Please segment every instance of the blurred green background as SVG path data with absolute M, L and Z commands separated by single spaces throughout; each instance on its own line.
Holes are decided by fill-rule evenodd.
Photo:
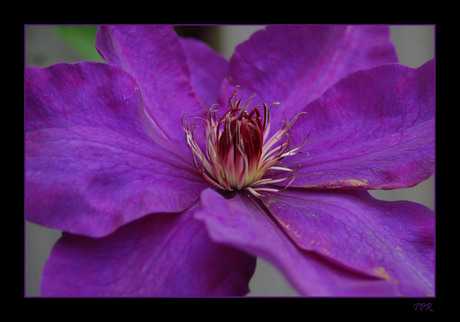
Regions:
M 82 56 L 83 60 L 96 61 L 103 62 L 95 47 L 95 38 L 98 27 L 97 25 L 79 26 L 81 25 L 68 25 L 64 26 L 49 26 L 49 28 L 55 32 L 74 50 Z

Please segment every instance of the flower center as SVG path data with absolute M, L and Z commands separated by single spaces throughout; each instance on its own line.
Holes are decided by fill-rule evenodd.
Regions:
M 195 118 L 204 121 L 204 133 L 206 140 L 206 153 L 203 153 L 195 139 L 193 129 L 198 126 L 194 123 L 187 125 L 182 119 L 182 125 L 186 134 L 186 141 L 191 150 L 196 168 L 205 179 L 214 186 L 220 189 L 229 191 L 242 190 L 247 190 L 257 197 L 261 196 L 260 191 L 276 192 L 280 190 L 269 185 L 290 180 L 283 190 L 294 180 L 294 170 L 286 167 L 276 166 L 282 159 L 302 152 L 298 151 L 302 145 L 294 149 L 290 149 L 290 138 L 287 132 L 296 120 L 300 113 L 290 122 L 286 121 L 280 130 L 268 138 L 270 130 L 270 113 L 272 107 L 281 104 L 275 101 L 268 109 L 266 104 L 252 108 L 251 113 L 247 111 L 250 102 L 254 96 L 241 105 L 241 99 L 237 100 L 237 88 L 229 98 L 227 111 L 222 117 L 218 118 L 216 104 L 207 111 L 206 118 Z M 263 107 L 263 118 L 258 108 Z

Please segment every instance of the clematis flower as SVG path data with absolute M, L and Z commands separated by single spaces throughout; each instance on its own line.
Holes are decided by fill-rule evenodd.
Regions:
M 25 204 L 27 221 L 64 231 L 44 267 L 40 292 L 45 296 L 221 296 L 246 294 L 258 255 L 274 265 L 302 296 L 434 296 L 434 212 L 424 206 L 408 201 L 382 201 L 373 198 L 366 190 L 410 187 L 430 177 L 434 171 L 434 60 L 414 69 L 399 64 L 386 26 L 268 26 L 237 47 L 229 62 L 197 40 L 179 38 L 169 26 L 100 26 L 95 45 L 106 63 L 85 62 L 26 68 Z

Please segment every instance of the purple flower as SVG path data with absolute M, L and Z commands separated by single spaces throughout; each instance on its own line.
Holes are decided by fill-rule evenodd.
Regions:
M 43 296 L 208 296 L 245 295 L 259 255 L 279 269 L 300 294 L 310 296 L 434 296 L 434 212 L 420 204 L 403 201 L 389 202 L 374 199 L 366 190 L 410 187 L 430 177 L 434 171 L 434 60 L 414 69 L 399 64 L 386 27 L 377 26 L 287 27 L 272 26 L 255 33 L 249 40 L 239 45 L 229 62 L 198 40 L 180 39 L 169 26 L 104 26 L 97 31 L 96 48 L 107 63 L 85 62 L 26 69 L 26 161 L 25 202 L 27 220 L 64 231 L 44 267 L 41 289 Z

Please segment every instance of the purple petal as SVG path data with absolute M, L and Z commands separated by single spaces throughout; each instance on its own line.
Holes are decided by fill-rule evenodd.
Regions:
M 206 44 L 198 40 L 191 38 L 180 39 L 188 60 L 188 65 L 191 71 L 191 81 L 195 92 L 203 104 L 209 107 L 217 102 L 217 98 L 220 90 L 221 83 L 228 72 L 228 63 L 225 58 L 217 53 L 210 47 Z
M 369 274 L 356 270 L 335 262 L 313 250 L 303 249 L 293 242 L 294 238 L 290 236 L 285 232 L 281 222 L 277 221 L 255 200 L 242 194 L 237 194 L 231 199 L 225 199 L 212 189 L 207 189 L 202 192 L 201 198 L 203 206 L 202 210 L 197 212 L 195 217 L 204 221 L 209 232 L 211 240 L 243 250 L 255 256 L 260 256 L 278 268 L 301 294 L 312 296 L 397 296 L 401 292 L 407 291 L 409 295 L 421 293 L 416 289 L 410 289 L 411 286 L 399 285 L 392 279 L 394 270 L 386 266 L 378 267 Z M 366 231 L 352 231 L 356 236 L 366 235 Z M 341 234 L 344 230 L 338 230 L 336 234 Z M 328 231 L 329 236 L 336 231 Z M 285 208 L 286 213 L 291 211 Z M 386 278 L 389 273 L 391 278 Z M 322 205 L 318 203 L 318 209 Z M 309 227 L 303 227 L 306 231 Z
M 273 116 L 274 125 L 284 120 L 284 113 L 290 119 L 309 103 L 320 96 L 329 87 L 347 75 L 358 70 L 373 67 L 381 64 L 397 62 L 397 57 L 393 45 L 389 39 L 389 28 L 382 26 L 269 26 L 264 30 L 258 31 L 247 41 L 239 45 L 230 61 L 231 82 L 236 85 L 240 85 L 249 92 L 254 92 L 258 95 L 255 99 L 263 101 L 269 105 L 274 102 L 282 103 L 276 108 L 279 113 Z
M 352 74 L 332 87 L 320 98 L 303 109 L 309 114 L 300 117 L 291 129 L 291 135 L 294 141 L 300 142 L 306 134 L 310 133 L 303 150 L 309 153 L 287 158 L 285 164 L 294 167 L 300 166 L 292 186 L 303 187 L 368 189 L 392 189 L 412 186 L 430 177 L 434 171 L 434 126 L 435 104 L 434 61 L 430 61 L 418 69 L 414 69 L 396 64 L 385 65 Z
M 205 187 L 203 179 L 196 174 L 189 155 L 182 156 L 151 135 L 155 133 L 143 108 L 140 92 L 134 79 L 119 67 L 96 63 L 80 63 L 76 64 L 58 64 L 45 69 L 27 68 L 25 75 L 26 85 L 25 190 L 26 218 L 35 223 L 77 234 L 92 236 L 104 236 L 125 223 L 153 212 L 174 212 L 183 211 L 199 198 L 199 191 Z
M 255 267 L 255 258 L 231 248 L 215 244 L 209 239 L 204 225 L 192 217 L 193 209 L 181 214 L 157 214 L 140 219 L 123 227 L 110 236 L 98 239 L 69 234 L 65 234 L 56 244 L 44 269 L 41 288 L 42 296 L 88 297 L 118 297 L 123 296 L 138 297 L 212 296 L 243 295 L 248 292 L 248 284 Z
M 267 196 L 263 201 L 266 206 L 295 244 L 305 250 L 312 251 L 344 267 L 370 275 L 375 275 L 397 285 L 401 295 L 412 296 L 434 296 L 434 213 L 429 209 L 419 204 L 405 201 L 388 202 L 374 199 L 367 192 L 357 191 L 289 190 Z
M 127 71 L 134 76 L 140 87 L 148 114 L 165 136 L 180 146 L 185 151 L 189 152 L 184 139 L 184 134 L 181 124 L 181 118 L 186 113 L 195 116 L 204 115 L 204 109 L 193 91 L 190 79 L 190 71 L 184 51 L 179 38 L 170 26 L 146 25 L 118 25 L 116 26 L 103 26 L 98 29 L 96 40 L 96 46 L 100 54 L 108 63 L 122 66 Z

